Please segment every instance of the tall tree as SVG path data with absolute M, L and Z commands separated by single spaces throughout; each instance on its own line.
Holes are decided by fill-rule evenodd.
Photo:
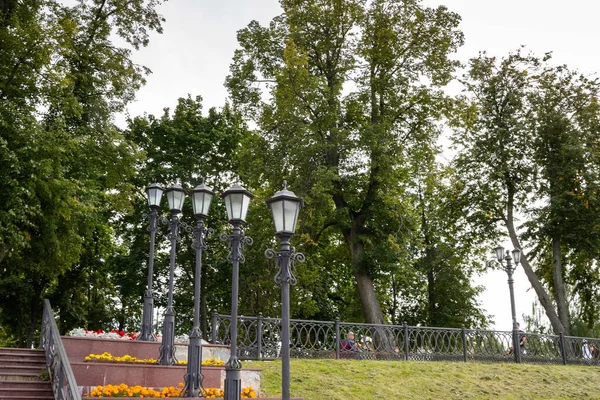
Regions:
M 148 212 L 147 201 L 141 189 L 154 182 L 167 186 L 179 180 L 184 187 L 191 189 L 204 179 L 217 193 L 223 191 L 237 170 L 238 161 L 237 152 L 246 134 L 246 127 L 239 115 L 226 105 L 221 111 L 213 107 L 204 114 L 202 108 L 202 97 L 189 97 L 179 99 L 173 111 L 166 108 L 162 116 L 145 115 L 129 120 L 125 138 L 138 146 L 146 155 L 131 183 L 139 189 L 133 201 L 134 208 L 119 220 L 117 234 L 124 242 L 123 251 L 116 263 L 130 265 L 133 270 L 120 273 L 130 275 L 136 271 L 146 277 L 146 268 L 139 268 L 140 262 L 147 268 L 148 234 L 144 213 Z M 218 236 L 225 228 L 225 207 L 216 197 L 213 201 L 206 225 L 214 231 L 207 239 L 209 248 L 203 254 L 201 302 L 201 320 L 204 332 L 209 312 L 213 307 L 221 312 L 230 301 L 229 281 L 231 265 L 226 260 L 225 246 L 219 244 Z M 178 275 L 174 297 L 178 321 L 185 321 L 176 327 L 179 333 L 187 333 L 191 328 L 193 305 L 193 292 L 195 255 L 190 232 L 181 228 L 182 243 L 178 244 Z M 168 252 L 158 251 L 155 264 L 154 291 L 160 294 L 157 304 L 166 306 L 166 278 L 169 265 Z M 135 280 L 122 294 L 128 298 L 130 307 L 139 302 L 143 295 L 146 281 L 141 277 Z M 191 226 L 195 225 L 191 204 L 186 201 L 181 220 Z M 163 228 L 157 235 L 157 249 L 165 250 L 165 232 Z M 163 201 L 163 212 L 168 213 L 168 205 Z
M 518 51 L 499 61 L 484 54 L 471 60 L 469 72 L 464 82 L 470 97 L 465 106 L 455 139 L 462 149 L 457 161 L 457 167 L 465 182 L 466 191 L 475 207 L 488 215 L 488 226 L 501 221 L 505 226 L 514 247 L 532 250 L 523 254 L 521 264 L 545 311 L 555 332 L 571 333 L 567 302 L 568 289 L 564 283 L 568 275 L 573 279 L 572 284 L 584 278 L 566 273 L 567 260 L 564 253 L 592 255 L 591 248 L 597 248 L 597 217 L 594 213 L 597 183 L 596 140 L 598 133 L 597 83 L 582 77 L 578 79 L 563 67 L 553 67 L 548 64 L 549 54 L 543 59 L 523 55 Z M 526 218 L 521 230 L 516 224 L 517 215 Z M 594 256 L 583 262 L 591 262 Z
M 444 7 L 424 8 L 418 0 L 376 0 L 369 3 L 363 0 L 281 0 L 283 13 L 264 28 L 255 20 L 237 34 L 241 49 L 236 51 L 227 84 L 235 105 L 256 121 L 262 133 L 255 143 L 267 152 L 263 157 L 268 167 L 259 172 L 269 182 L 280 182 L 282 173 L 293 182 L 296 193 L 305 197 L 311 221 L 321 225 L 311 228 L 315 233 L 334 228 L 341 236 L 348 250 L 349 264 L 359 293 L 365 320 L 371 323 L 386 323 L 374 283 L 381 275 L 382 266 L 393 262 L 406 239 L 405 220 L 411 217 L 410 205 L 405 201 L 406 163 L 413 155 L 411 149 L 416 142 L 433 143 L 437 131 L 432 121 L 438 118 L 444 97 L 439 88 L 449 81 L 458 63 L 449 57 L 462 43 L 463 37 L 457 27 L 461 18 Z
M 533 112 L 534 156 L 539 169 L 537 192 L 537 198 L 545 205 L 536 208 L 536 218 L 530 223 L 527 237 L 535 240 L 536 246 L 534 251 L 539 261 L 539 272 L 545 276 L 554 296 L 558 314 L 566 332 L 570 332 L 569 297 L 569 283 L 576 291 L 573 295 L 580 293 L 584 308 L 593 305 L 578 281 L 582 280 L 589 284 L 595 275 L 590 268 L 580 268 L 587 264 L 591 264 L 596 257 L 600 236 L 597 193 L 599 189 L 598 163 L 600 114 L 598 108 L 598 96 L 600 92 L 600 81 L 588 78 L 563 66 L 546 66 L 536 81 L 536 89 L 530 97 Z
M 84 301 L 76 269 L 98 268 L 98 259 L 107 258 L 112 247 L 95 244 L 111 242 L 112 233 L 108 221 L 126 205 L 130 189 L 123 177 L 133 172 L 138 152 L 121 135 L 110 121 L 115 112 L 121 110 L 144 81 L 143 75 L 148 71 L 130 61 L 131 51 L 147 44 L 150 30 L 161 31 L 162 18 L 157 12 L 158 1 L 83 0 L 70 8 L 54 0 L 12 1 L 2 2 L 0 13 L 0 119 L 0 163 L 8 169 L 3 178 L 3 201 L 0 207 L 0 296 L 1 320 L 13 329 L 20 345 L 30 345 L 39 325 L 43 297 L 54 295 L 57 302 L 78 309 L 73 303 Z M 117 35 L 131 47 L 119 47 L 114 44 L 111 34 Z M 87 272 L 79 277 L 93 276 Z
M 465 197 L 461 195 L 463 187 L 461 181 L 454 175 L 454 171 L 448 167 L 436 166 L 431 159 L 427 168 L 423 168 L 428 164 L 423 163 L 415 174 L 418 181 L 417 185 L 416 208 L 419 214 L 419 242 L 416 248 L 414 261 L 416 269 L 425 275 L 427 292 L 425 303 L 428 307 L 425 322 L 429 326 L 458 327 L 486 327 L 489 318 L 481 311 L 477 298 L 482 291 L 483 287 L 473 287 L 471 281 L 473 276 L 484 271 L 485 246 L 490 244 L 490 237 L 494 234 L 488 230 L 478 229 L 477 224 L 480 216 L 469 211 L 470 205 Z

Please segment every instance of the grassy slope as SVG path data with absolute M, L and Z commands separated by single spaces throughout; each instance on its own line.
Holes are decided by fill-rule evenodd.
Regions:
M 448 362 L 393 362 L 358 360 L 301 360 L 293 359 L 291 363 L 291 394 L 309 400 L 403 399 L 407 398 L 424 399 L 600 399 L 600 367 L 583 366 L 494 364 Z M 262 396 L 281 396 L 281 362 L 271 362 L 244 362 L 245 368 L 262 368 L 261 390 Z

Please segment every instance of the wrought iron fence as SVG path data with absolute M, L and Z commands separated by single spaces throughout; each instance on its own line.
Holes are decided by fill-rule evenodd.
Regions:
M 82 400 L 64 347 L 62 343 L 49 300 L 44 299 L 44 305 L 41 334 L 40 337 L 40 348 L 45 350 L 46 362 L 50 377 L 54 398 L 58 400 Z
M 499 331 L 459 328 L 441 328 L 401 325 L 383 325 L 329 321 L 315 321 L 291 319 L 290 324 L 290 356 L 297 358 L 324 358 L 337 359 L 350 358 L 380 360 L 417 360 L 428 361 L 447 360 L 452 361 L 515 362 L 512 331 Z M 519 348 L 522 362 L 564 364 L 600 365 L 600 339 L 574 337 L 568 336 L 525 333 L 525 346 Z M 281 318 L 266 318 L 260 315 L 256 317 L 239 316 L 238 321 L 238 357 L 243 360 L 267 360 L 279 358 L 280 348 Z M 230 344 L 229 330 L 231 323 L 231 316 L 212 313 L 210 343 Z M 352 348 L 346 344 L 349 332 L 354 332 L 356 346 Z

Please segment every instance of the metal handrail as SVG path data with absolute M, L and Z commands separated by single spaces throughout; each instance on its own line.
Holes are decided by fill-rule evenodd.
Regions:
M 69 362 L 68 357 L 60 336 L 54 317 L 50 303 L 48 299 L 44 299 L 44 305 L 42 323 L 42 327 L 40 337 L 40 348 L 45 350 L 46 364 L 50 377 L 53 392 L 55 400 L 81 400 L 81 396 Z
M 491 362 L 515 362 L 513 343 L 514 332 L 479 329 L 428 327 L 420 326 L 372 324 L 334 321 L 316 321 L 292 319 L 290 323 L 290 355 L 296 358 L 352 358 L 386 360 L 415 360 L 428 361 L 443 360 Z M 600 339 L 517 332 L 516 337 L 526 336 L 525 346 L 518 348 L 521 362 L 563 364 L 600 365 Z M 238 358 L 244 360 L 266 360 L 279 358 L 281 346 L 281 318 L 266 318 L 260 315 L 256 317 L 238 316 Z M 214 344 L 229 344 L 230 316 L 212 313 L 210 342 Z M 355 336 L 359 351 L 351 351 L 344 342 L 351 330 Z

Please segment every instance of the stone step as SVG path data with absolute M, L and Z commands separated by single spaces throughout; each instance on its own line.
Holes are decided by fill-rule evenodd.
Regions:
M 27 364 L 11 363 L 6 364 L 0 364 L 0 376 L 4 376 L 12 374 L 27 376 L 35 375 L 39 376 L 42 371 L 46 369 L 44 364 Z
M 11 398 L 18 396 L 31 396 L 35 398 L 45 398 L 49 396 L 52 398 L 53 394 L 50 382 L 46 381 L 29 381 L 5 380 L 0 382 L 0 399 Z
M 44 350 L 40 349 L 36 349 L 14 348 L 6 348 L 0 347 L 0 355 L 7 354 L 14 354 L 26 356 L 35 356 L 44 357 L 45 355 Z
M 18 365 L 45 365 L 45 358 L 36 358 L 38 359 L 27 357 L 12 357 L 0 356 L 0 366 L 3 365 L 13 364 Z
M 29 395 L 14 394 L 14 395 L 0 396 L 0 400 L 55 400 L 53 395 L 52 394 L 48 395 Z
M 7 374 L 0 375 L 0 381 L 39 381 L 40 379 L 40 374 L 31 374 L 25 375 L 17 373 L 5 373 Z
M 25 364 L 40 365 L 45 365 L 45 358 L 18 357 L 6 356 L 0 356 L 0 365 L 2 365 L 10 363 Z
M 33 362 L 38 362 L 45 363 L 45 354 L 43 353 L 39 354 L 31 353 L 7 352 L 0 352 L 0 364 L 6 362 L 22 360 Z

